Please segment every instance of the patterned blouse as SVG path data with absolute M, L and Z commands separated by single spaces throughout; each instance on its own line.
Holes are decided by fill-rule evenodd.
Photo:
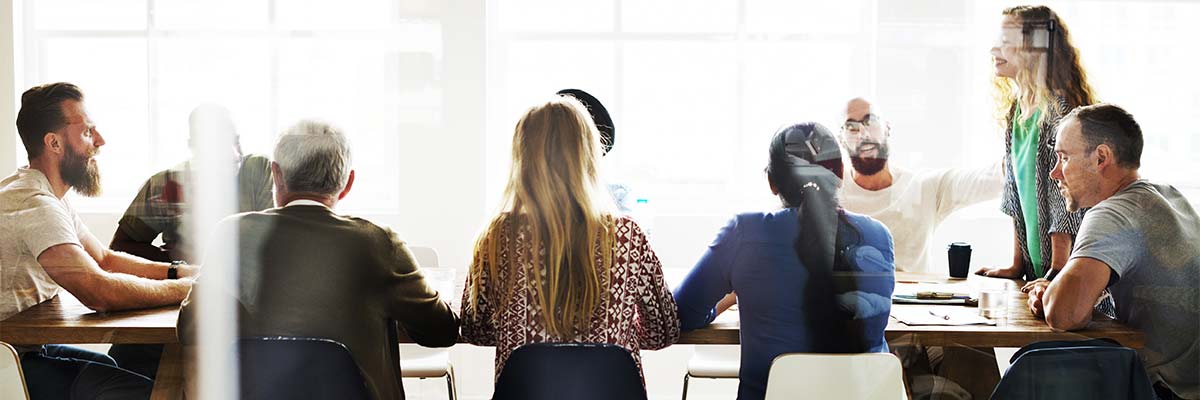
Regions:
M 1017 236 L 1024 266 L 1023 279 L 1031 281 L 1045 276 L 1036 276 L 1033 271 L 1032 258 L 1029 253 L 1028 240 L 1040 240 L 1040 255 L 1045 271 L 1050 271 L 1052 249 L 1050 239 L 1051 233 L 1067 233 L 1074 242 L 1085 210 L 1068 211 L 1064 200 L 1050 174 L 1057 160 L 1053 148 L 1056 124 L 1068 110 L 1066 102 L 1059 98 L 1056 103 L 1049 106 L 1044 120 L 1040 126 L 1036 159 L 1035 183 L 1038 202 L 1037 209 L 1039 235 L 1035 238 L 1025 236 L 1026 224 L 1021 208 L 1021 203 L 1014 174 L 1016 169 L 1012 164 L 1013 142 L 1013 128 L 1017 106 L 1013 106 L 1008 116 L 1008 122 L 1005 137 L 1006 148 L 1004 162 L 1005 184 L 1001 198 L 1001 211 L 1013 218 L 1016 224 Z
M 591 329 L 572 342 L 607 343 L 619 345 L 629 350 L 641 370 L 640 349 L 661 349 L 675 342 L 681 332 L 675 302 L 664 281 L 660 262 L 648 243 L 645 234 L 637 224 L 627 216 L 615 220 L 616 234 L 612 250 L 611 281 L 608 285 L 608 300 L 592 314 Z M 462 303 L 462 338 L 475 345 L 496 347 L 495 372 L 497 378 L 511 352 L 524 344 L 558 341 L 545 329 L 541 310 L 530 287 L 531 278 L 522 274 L 515 279 L 511 297 L 504 308 L 498 308 L 501 303 L 500 294 L 491 283 L 507 281 L 510 271 L 523 271 L 529 263 L 542 261 L 528 259 L 528 251 L 518 251 L 514 260 L 508 245 L 500 245 L 498 259 L 505 264 L 499 271 L 502 276 L 488 276 L 490 268 L 485 254 L 475 254 L 474 262 L 483 268 L 472 267 L 472 271 L 482 271 L 480 293 L 477 306 L 471 304 L 469 297 L 472 287 L 473 275 L 468 275 Z M 531 239 L 528 226 L 520 226 L 513 248 L 529 249 Z M 507 234 L 513 219 L 505 218 L 497 235 L 501 243 L 510 243 Z M 601 256 L 597 248 L 597 264 Z

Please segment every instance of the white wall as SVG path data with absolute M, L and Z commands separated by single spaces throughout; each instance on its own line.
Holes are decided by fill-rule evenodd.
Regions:
M 484 103 L 486 60 L 485 48 L 484 0 L 462 0 L 446 5 L 443 21 L 445 57 L 443 73 L 445 85 L 444 115 L 442 129 L 425 132 L 401 132 L 401 142 L 406 144 L 399 153 L 402 180 L 401 185 L 400 213 L 392 226 L 411 243 L 431 246 L 439 250 L 443 265 L 462 269 L 469 262 L 475 233 L 485 219 L 484 186 Z
M 0 63 L 0 174 L 6 175 L 18 165 L 16 158 L 17 135 L 15 124 L 18 97 L 20 93 L 16 89 L 17 68 L 16 35 L 19 29 L 14 10 L 13 0 L 0 0 L 0 55 L 5 56 Z

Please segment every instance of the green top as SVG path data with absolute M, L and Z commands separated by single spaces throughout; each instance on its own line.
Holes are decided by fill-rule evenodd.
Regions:
M 1031 116 L 1024 119 L 1019 107 L 1012 122 L 1012 157 L 1013 173 L 1023 216 L 1025 223 L 1025 233 L 1027 246 L 1035 276 L 1043 276 L 1039 234 L 1038 205 L 1036 186 L 1036 159 L 1038 150 L 1041 110 L 1035 110 Z

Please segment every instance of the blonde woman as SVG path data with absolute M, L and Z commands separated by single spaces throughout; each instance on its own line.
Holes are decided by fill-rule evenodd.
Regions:
M 673 343 L 679 335 L 679 323 L 673 298 L 664 282 L 660 263 L 640 227 L 629 218 L 615 216 L 613 202 L 601 184 L 597 166 L 603 148 L 595 125 L 584 106 L 572 97 L 559 97 L 529 109 L 516 125 L 513 141 L 513 163 L 501 210 L 478 238 L 463 297 L 463 338 L 472 344 L 496 347 L 496 375 L 500 373 L 511 351 L 525 344 L 543 342 L 583 342 L 616 344 L 630 350 L 640 367 L 639 349 L 660 349 Z
M 1062 196 L 1049 174 L 1056 161 L 1052 146 L 1055 126 L 1060 118 L 1074 108 L 1095 103 L 1092 91 L 1067 27 L 1054 11 L 1044 6 L 1020 6 L 1004 9 L 999 38 L 991 50 L 995 71 L 994 83 L 997 103 L 996 116 L 1006 128 L 1005 186 L 1002 197 L 1002 211 L 1014 219 L 1014 251 L 1011 265 L 977 271 L 982 275 L 1026 279 L 1050 278 L 1065 265 L 1082 218 L 1083 211 L 1069 212 Z

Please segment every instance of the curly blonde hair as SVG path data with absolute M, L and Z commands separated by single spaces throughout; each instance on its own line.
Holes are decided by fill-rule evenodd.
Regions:
M 1006 126 L 1015 105 L 1019 105 L 1024 110 L 1042 110 L 1040 124 L 1049 114 L 1062 115 L 1079 106 L 1090 105 L 1096 102 L 1091 86 L 1087 83 L 1087 74 L 1080 61 L 1079 52 L 1073 44 L 1068 28 L 1054 11 L 1044 6 L 1018 6 L 1005 9 L 1002 14 L 1013 18 L 1019 23 L 1022 34 L 1022 51 L 1026 56 L 1015 78 L 997 76 L 993 78 L 993 93 L 996 105 L 995 116 L 1000 124 Z M 1038 36 L 1042 31 L 1047 34 L 1043 44 Z M 1065 103 L 1066 109 L 1059 109 L 1058 98 Z

